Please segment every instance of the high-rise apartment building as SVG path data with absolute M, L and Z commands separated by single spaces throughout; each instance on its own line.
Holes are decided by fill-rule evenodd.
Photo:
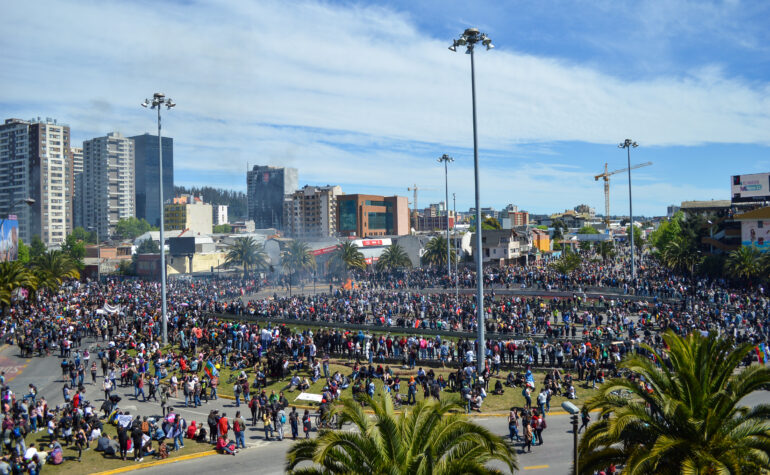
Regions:
M 71 185 L 70 189 L 72 200 L 72 217 L 73 227 L 84 227 L 83 220 L 83 214 L 84 210 L 83 197 L 84 192 L 83 187 L 83 151 L 82 147 L 70 147 L 70 160 L 71 166 L 70 181 Z
M 346 236 L 367 237 L 393 235 L 409 235 L 409 219 L 408 202 L 406 197 L 396 196 L 387 197 L 374 195 L 355 195 L 341 195 L 337 197 L 338 207 L 338 230 L 341 235 Z
M 135 216 L 134 157 L 134 141 L 116 132 L 83 142 L 84 228 L 97 230 L 100 241 L 114 235 L 116 223 L 120 220 Z
M 303 239 L 323 238 L 334 236 L 337 232 L 337 197 L 343 194 L 340 186 L 328 186 L 307 186 L 285 197 L 283 210 L 284 214 L 283 221 L 284 231 L 287 236 Z
M 283 229 L 283 211 L 284 195 L 296 192 L 298 185 L 298 173 L 297 168 L 262 166 L 257 165 L 247 172 L 247 194 L 249 218 L 255 222 L 256 228 L 270 228 Z
M 36 234 L 48 245 L 61 244 L 71 228 L 71 192 L 68 179 L 71 167 L 69 154 L 70 144 L 70 127 L 52 119 L 38 120 L 7 119 L 0 127 L 0 213 L 17 214 L 19 221 L 19 237 L 28 244 Z M 36 200 L 32 206 L 17 203 L 28 198 Z
M 152 226 L 160 226 L 161 205 L 159 200 L 160 188 L 160 169 L 158 149 L 158 135 L 146 134 L 130 137 L 134 142 L 135 157 L 134 166 L 135 188 L 136 218 L 147 220 Z M 170 201 L 174 196 L 174 174 L 173 139 L 169 137 L 162 137 L 163 185 L 164 203 Z

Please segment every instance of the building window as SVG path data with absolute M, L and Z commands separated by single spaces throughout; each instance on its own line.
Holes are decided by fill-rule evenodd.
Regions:
M 355 230 L 357 227 L 357 223 L 356 202 L 353 200 L 344 200 L 346 201 L 341 201 L 339 206 L 340 210 L 339 222 L 340 224 L 340 230 Z

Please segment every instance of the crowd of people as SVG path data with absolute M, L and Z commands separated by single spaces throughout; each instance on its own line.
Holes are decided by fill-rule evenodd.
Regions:
M 62 447 L 72 446 L 80 453 L 91 446 L 113 457 L 163 457 L 183 447 L 185 437 L 214 444 L 221 452 L 234 454 L 243 447 L 246 421 L 262 425 L 266 439 L 308 436 L 312 426 L 309 413 L 290 410 L 285 395 L 265 392 L 269 380 L 286 379 L 290 390 L 307 388 L 319 379 L 325 380 L 321 412 L 348 387 L 354 395 L 374 392 L 374 380 L 395 395 L 397 405 L 415 403 L 417 391 L 438 398 L 444 390 L 460 392 L 468 411 L 481 411 L 487 396 L 520 387 L 527 405 L 511 416 L 528 451 L 532 443 L 541 444 L 552 394 L 576 397 L 578 382 L 593 386 L 617 374 L 617 364 L 626 353 L 643 352 L 642 343 L 662 349 L 661 330 L 715 332 L 739 342 L 767 343 L 770 303 L 762 287 L 734 288 L 727 282 L 678 276 L 650 261 L 631 282 L 620 267 L 589 264 L 569 276 L 559 276 L 548 266 L 516 266 L 484 271 L 490 296 L 485 301 L 487 338 L 483 371 L 477 372 L 476 307 L 473 295 L 450 290 L 452 281 L 437 271 L 421 269 L 356 275 L 356 286 L 313 295 L 256 297 L 262 283 L 258 280 L 202 278 L 170 280 L 168 287 L 168 338 L 174 345 L 163 349 L 159 283 L 105 278 L 102 282 L 67 282 L 55 293 L 42 290 L 33 298 L 15 298 L 0 324 L 0 337 L 19 346 L 22 357 L 60 356 L 64 405 L 51 408 L 33 385 L 16 395 L 1 377 L 3 415 L 1 447 L 11 466 L 38 474 L 43 463 L 61 463 Z M 231 418 L 212 409 L 206 425 L 187 421 L 172 408 L 171 398 L 179 398 L 177 405 L 198 406 L 218 398 L 220 368 L 228 368 L 241 376 L 231 383 L 239 410 L 242 400 L 250 418 L 237 413 Z M 132 388 L 135 399 L 159 401 L 163 411 L 159 418 L 146 418 L 120 410 L 117 388 Z M 447 378 L 419 367 L 415 376 L 403 380 L 388 366 L 394 364 L 410 370 L 429 363 L 454 368 Z M 48 430 L 48 451 L 25 443 L 25 434 Z M 541 392 L 534 396 L 530 367 L 543 367 L 548 370 Z M 99 386 L 104 395 L 100 409 L 85 399 L 85 385 Z M 329 371 L 330 356 L 349 360 L 351 374 Z M 278 318 L 319 327 L 296 330 L 290 326 L 261 321 L 259 317 Z M 474 272 L 465 269 L 457 279 L 463 289 L 475 285 Z M 425 330 L 425 335 L 397 333 L 400 326 Z M 466 336 L 450 337 L 433 330 L 464 331 Z M 334 323 L 357 323 L 359 330 L 335 328 Z M 116 424 L 116 437 L 109 436 L 103 424 Z M 554 289 L 570 289 L 573 295 L 551 294 Z M 522 286 L 540 295 L 515 294 Z M 402 384 L 408 397 L 401 400 Z M 305 368 L 310 377 L 298 375 Z

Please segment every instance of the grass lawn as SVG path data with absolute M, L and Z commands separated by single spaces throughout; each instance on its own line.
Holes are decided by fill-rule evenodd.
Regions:
M 100 472 L 138 464 L 133 460 L 133 453 L 125 462 L 116 456 L 107 456 L 93 450 L 96 446 L 96 441 L 90 442 L 91 450 L 83 451 L 82 456 L 82 462 L 77 461 L 77 451 L 73 445 L 64 447 L 63 440 L 59 440 L 63 447 L 64 462 L 59 465 L 46 464 L 41 472 L 62 475 L 76 475 Z M 209 444 L 195 442 L 185 438 L 185 447 L 177 452 L 172 451 L 173 443 L 169 444 L 169 459 L 183 455 L 187 455 L 211 450 L 213 446 Z M 39 433 L 29 433 L 25 440 L 28 447 L 30 443 L 34 443 L 36 448 L 47 452 L 50 441 L 46 431 L 42 429 Z M 117 428 L 110 424 L 103 424 L 103 430 L 113 438 L 117 437 Z M 159 460 L 150 456 L 144 457 L 144 462 Z M 157 451 L 157 443 L 153 442 L 153 446 Z
M 491 412 L 508 411 L 512 407 L 524 407 L 524 400 L 521 388 L 505 388 L 504 395 L 491 395 L 491 390 L 494 384 L 495 378 L 493 377 L 488 395 L 482 407 L 483 412 Z M 276 380 L 268 379 L 267 394 L 274 390 L 278 394 L 281 389 L 291 405 L 300 391 L 289 392 L 287 388 L 290 378 L 284 380 Z M 393 373 L 401 378 L 400 393 L 405 401 L 407 396 L 407 383 L 410 375 L 416 375 L 416 370 L 403 369 L 399 366 L 392 365 Z M 229 369 L 221 369 L 220 374 L 220 381 L 219 394 L 233 396 L 232 383 L 228 384 L 227 381 L 231 373 Z M 332 359 L 330 366 L 330 373 L 333 374 L 337 371 L 344 375 L 349 375 L 352 371 L 352 363 L 348 365 L 346 360 Z M 579 382 L 575 386 L 578 398 L 574 403 L 580 405 L 597 392 L 593 389 L 583 387 L 583 382 Z M 536 405 L 537 394 L 542 385 L 546 373 L 535 371 L 536 391 L 532 395 L 533 405 Z M 326 380 L 322 378 L 312 384 L 307 392 L 321 394 Z M 560 410 L 560 405 L 566 398 L 554 395 L 551 400 L 551 410 Z M 435 375 L 442 374 L 446 378 L 452 370 L 448 368 L 433 368 Z M 384 389 L 381 380 L 374 380 L 378 393 Z M 310 377 L 310 371 L 306 369 L 299 372 L 300 377 Z M 423 390 L 418 387 L 417 400 L 423 399 Z M 251 370 L 246 370 L 251 384 L 254 377 Z M 350 396 L 351 392 L 349 388 L 342 392 L 342 397 Z M 458 395 L 460 394 L 446 391 L 442 395 Z M 308 405 L 307 400 L 297 403 L 303 405 Z M 504 378 L 507 373 L 501 372 L 500 376 Z

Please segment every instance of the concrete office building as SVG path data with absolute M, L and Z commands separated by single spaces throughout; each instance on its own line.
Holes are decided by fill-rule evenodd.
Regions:
M 340 186 L 328 186 L 307 186 L 285 197 L 283 211 L 284 215 L 283 220 L 285 235 L 301 239 L 311 239 L 331 237 L 337 233 L 337 197 L 343 194 Z
M 83 142 L 83 173 L 84 205 L 83 220 L 84 228 L 96 230 L 102 242 L 114 235 L 116 225 L 119 220 L 135 216 L 134 155 L 134 141 L 116 132 Z
M 408 201 L 406 197 L 395 196 L 387 197 L 375 195 L 354 195 L 342 195 L 337 198 L 338 206 L 338 232 L 343 236 L 367 237 L 393 235 L 397 236 L 410 234 Z
M 195 236 L 196 235 L 209 235 L 212 233 L 213 219 L 212 204 L 204 204 L 200 198 L 185 195 L 181 197 L 173 198 L 172 203 L 165 203 L 165 229 L 170 231 L 181 230 L 186 230 L 185 235 Z
M 298 173 L 297 168 L 262 166 L 257 165 L 247 172 L 247 185 L 248 217 L 254 221 L 257 229 L 272 228 L 283 230 L 283 212 L 284 196 L 296 192 L 298 185 Z
M 137 218 L 146 220 L 153 226 L 160 226 L 161 205 L 159 199 L 160 182 L 159 177 L 160 172 L 158 148 L 158 135 L 146 134 L 130 137 L 134 141 L 135 153 L 134 169 L 136 214 Z M 173 137 L 162 137 L 163 181 L 163 188 L 164 202 L 168 202 L 174 195 L 174 168 Z
M 38 235 L 46 245 L 56 245 L 62 243 L 72 226 L 71 193 L 68 177 L 71 173 L 70 146 L 70 127 L 51 118 L 43 119 L 32 120 L 8 119 L 0 127 L 0 202 L 0 213 L 17 215 L 19 222 L 19 237 L 28 244 L 34 235 Z M 31 197 L 36 202 L 31 206 L 19 204 L 12 208 L 12 204 Z

